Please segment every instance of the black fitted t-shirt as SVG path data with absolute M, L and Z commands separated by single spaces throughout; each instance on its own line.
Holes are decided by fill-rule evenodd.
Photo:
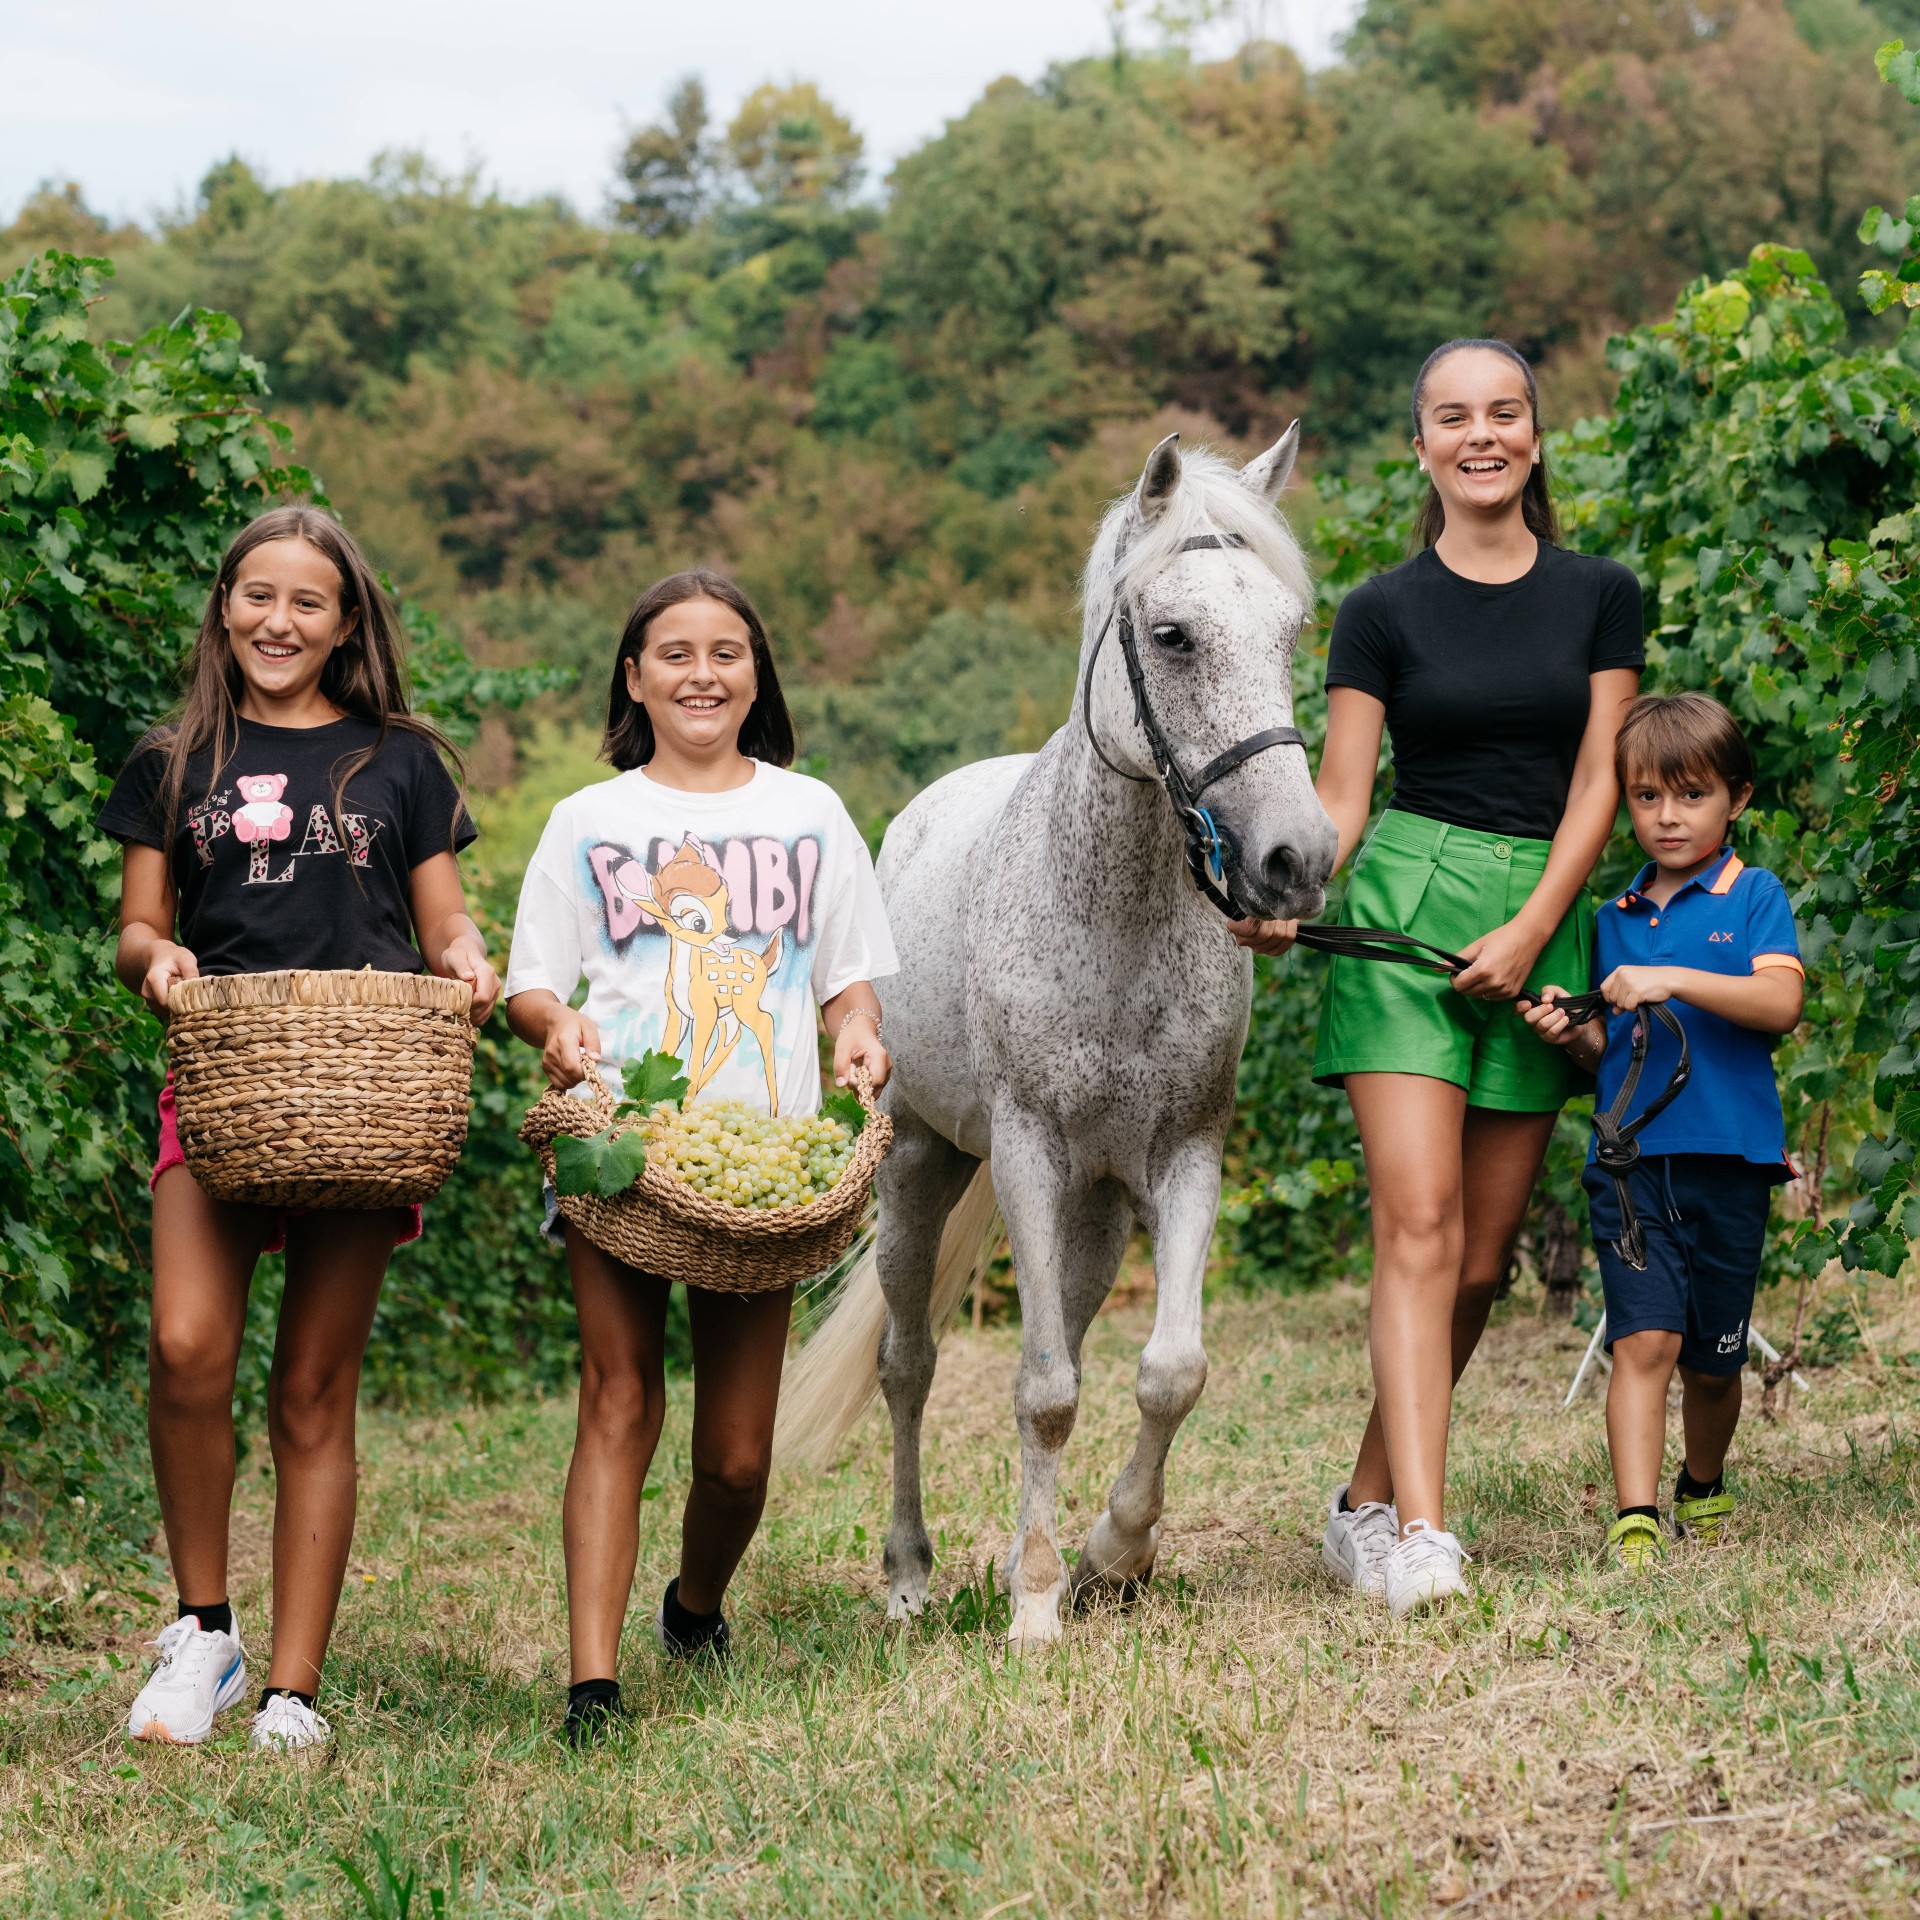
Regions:
M 210 750 L 189 755 L 169 860 L 178 901 L 179 937 L 206 976 L 305 968 L 422 972 L 424 964 L 414 943 L 409 884 L 412 869 L 439 853 L 464 847 L 477 836 L 447 769 L 429 741 L 407 729 L 390 729 L 375 756 L 350 779 L 337 817 L 332 796 L 337 766 L 379 740 L 375 724 L 350 718 L 305 730 L 240 721 L 237 748 L 215 780 Z M 165 736 L 157 733 L 140 744 L 117 780 L 100 817 L 101 831 L 116 839 L 164 849 Z
M 1455 574 L 1431 548 L 1359 586 L 1340 605 L 1330 639 L 1326 685 L 1358 688 L 1384 702 L 1396 778 L 1389 806 L 1474 830 L 1547 840 L 1560 825 L 1590 704 L 1589 674 L 1644 666 L 1641 589 L 1635 575 L 1620 563 L 1540 543 L 1533 568 L 1514 582 L 1486 585 Z

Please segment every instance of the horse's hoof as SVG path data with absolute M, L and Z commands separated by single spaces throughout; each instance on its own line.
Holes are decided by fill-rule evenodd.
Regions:
M 1007 1646 L 1010 1653 L 1037 1652 L 1056 1643 L 1062 1636 L 1058 1592 L 1022 1597 L 1014 1612 L 1007 1635 Z
M 886 1612 L 887 1619 L 891 1622 L 903 1622 L 916 1619 L 924 1613 L 926 1602 L 926 1588 L 921 1586 L 917 1588 L 896 1588 L 889 1595 Z
M 1136 1599 L 1151 1577 L 1157 1557 L 1159 1525 L 1150 1526 L 1143 1537 L 1128 1541 L 1121 1535 L 1109 1512 L 1100 1514 L 1074 1569 L 1071 1590 L 1076 1605 L 1097 1595 L 1111 1595 L 1124 1601 Z

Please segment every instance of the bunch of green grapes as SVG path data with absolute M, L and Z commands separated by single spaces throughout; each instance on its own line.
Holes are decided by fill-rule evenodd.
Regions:
M 830 1190 L 840 1179 L 853 1149 L 854 1130 L 825 1114 L 774 1118 L 734 1102 L 698 1103 L 688 1110 L 662 1106 L 652 1115 L 650 1150 L 665 1153 L 677 1177 L 709 1198 L 744 1207 L 771 1208 L 807 1203 Z

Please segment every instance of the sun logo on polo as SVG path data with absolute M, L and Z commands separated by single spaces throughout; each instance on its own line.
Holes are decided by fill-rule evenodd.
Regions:
M 1722 930 L 1709 932 L 1708 938 L 1710 943 L 1732 943 L 1734 938 L 1731 931 Z

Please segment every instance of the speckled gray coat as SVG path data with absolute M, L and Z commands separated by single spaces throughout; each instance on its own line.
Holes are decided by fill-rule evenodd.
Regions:
M 1132 610 L 1152 706 L 1189 774 L 1234 742 L 1292 720 L 1291 660 L 1311 591 L 1297 547 L 1273 507 L 1292 466 L 1298 427 L 1242 471 L 1206 452 L 1183 456 L 1171 438 L 1152 452 L 1136 489 L 1108 513 L 1092 550 L 1085 592 L 1082 688 L 1069 721 L 1038 754 L 979 763 L 936 783 L 893 823 L 878 866 L 903 970 L 879 984 L 896 1072 L 886 1100 L 899 1133 L 880 1175 L 879 1279 L 888 1307 L 878 1369 L 893 1421 L 895 1509 L 885 1551 L 893 1615 L 923 1606 L 933 1557 L 920 1506 L 919 1425 L 936 1358 L 927 1302 L 942 1221 L 984 1160 L 1007 1222 L 1023 1318 L 1023 1353 L 1014 1397 L 1024 1466 L 1021 1504 L 1006 1572 L 1016 1644 L 1055 1639 L 1068 1583 L 1056 1528 L 1056 1466 L 1077 1414 L 1082 1336 L 1111 1285 L 1135 1216 L 1153 1238 L 1158 1310 L 1138 1373 L 1139 1439 L 1087 1541 L 1072 1584 L 1138 1582 L 1154 1564 L 1168 1446 L 1205 1384 L 1200 1288 L 1220 1190 L 1222 1150 L 1249 1010 L 1251 962 L 1186 874 L 1182 831 L 1158 780 L 1134 785 L 1100 762 L 1087 735 L 1082 698 L 1105 753 L 1132 774 L 1154 772 L 1117 648 L 1109 636 L 1089 681 L 1084 664 L 1118 594 Z M 1244 896 L 1273 918 L 1317 913 L 1336 844 L 1299 747 L 1279 747 L 1243 763 L 1208 798 L 1242 851 Z M 1210 531 L 1243 544 L 1183 553 L 1184 540 Z

